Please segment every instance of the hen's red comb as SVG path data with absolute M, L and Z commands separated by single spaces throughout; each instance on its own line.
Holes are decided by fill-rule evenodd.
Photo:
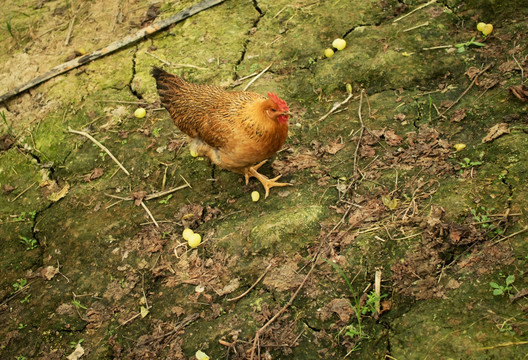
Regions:
M 279 96 L 272 92 L 268 92 L 267 95 L 279 108 L 282 112 L 289 112 L 289 108 L 284 100 L 282 100 Z

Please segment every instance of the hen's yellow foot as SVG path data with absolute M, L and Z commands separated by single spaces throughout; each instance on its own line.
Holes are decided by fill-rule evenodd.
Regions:
M 260 163 L 252 167 L 246 168 L 244 174 L 246 181 L 247 185 L 250 177 L 254 177 L 258 179 L 262 184 L 265 190 L 265 198 L 267 198 L 269 194 L 269 189 L 273 187 L 279 187 L 290 186 L 293 184 L 287 183 L 281 183 L 276 181 L 282 176 L 280 175 L 272 179 L 270 179 L 264 175 L 260 174 L 257 170 L 267 161 L 265 160 Z

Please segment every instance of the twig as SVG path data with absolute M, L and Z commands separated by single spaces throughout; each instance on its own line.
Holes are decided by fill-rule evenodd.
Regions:
M 393 23 L 397 22 L 405 18 L 410 15 L 419 10 L 436 2 L 436 0 L 432 0 L 427 3 L 420 6 L 406 14 L 394 20 Z
M 424 26 L 428 26 L 429 24 L 428 20 L 427 22 L 423 23 L 424 24 L 417 25 L 413 27 L 409 28 L 403 30 L 403 32 L 406 32 L 411 31 Z
M 192 187 L 188 181 L 180 174 L 180 176 L 184 181 L 188 187 L 192 188 Z
M 377 315 L 379 315 L 381 311 L 380 305 L 381 287 L 381 277 L 382 273 L 381 269 L 376 269 L 375 274 L 375 280 L 374 289 L 376 297 L 376 302 L 375 306 Z
M 149 104 L 145 101 L 133 101 L 115 100 L 98 100 L 95 102 L 104 103 L 115 103 L 128 104 L 132 104 L 136 105 Z
M 243 91 L 245 91 L 260 77 L 271 67 L 273 63 L 272 63 L 269 65 L 257 75 L 244 87 Z
M 422 48 L 422 50 L 434 50 L 439 49 L 452 48 L 455 46 L 451 45 L 439 45 L 441 46 L 437 46 L 426 48 Z
M 267 322 L 257 331 L 254 339 L 250 357 L 250 360 L 254 360 L 255 351 L 259 342 L 260 335 L 265 331 L 268 326 L 272 324 L 275 320 L 285 312 L 289 306 L 291 306 L 294 300 L 304 285 L 314 269 L 316 265 L 316 261 L 312 259 L 312 266 L 295 292 L 291 297 L 287 304 L 286 304 Z
M 147 213 L 153 222 L 158 228 L 160 227 L 159 225 L 148 208 L 144 203 L 145 202 L 141 201 L 141 205 Z
M 65 40 L 65 44 L 63 45 L 67 46 L 69 45 L 71 37 L 73 31 L 73 27 L 77 16 L 77 13 L 75 13 L 69 24 L 67 35 Z
M 512 55 L 512 56 L 515 62 L 519 68 L 521 72 L 521 84 L 524 83 L 524 72 L 523 68 L 517 60 L 513 54 Z
M 37 182 L 33 182 L 32 184 L 20 193 L 14 198 L 11 200 L 9 200 L 9 202 L 13 202 L 15 201 L 21 196 L 29 190 L 36 184 L 37 184 Z
M 145 54 L 150 56 L 158 60 L 166 65 L 170 66 L 171 64 L 171 63 L 165 60 L 164 60 L 153 54 L 148 51 L 146 51 Z
M 148 195 L 147 195 L 143 198 L 146 200 L 151 200 L 157 198 L 164 197 L 164 196 L 172 193 L 187 187 L 189 187 L 188 183 L 187 185 L 182 185 L 178 187 L 164 191 L 158 192 Z M 136 200 L 131 197 L 123 197 L 106 193 L 105 194 L 106 196 L 117 199 L 125 201 L 129 201 Z
M 172 25 L 196 14 L 202 11 L 224 2 L 226 0 L 205 0 L 195 5 L 191 6 L 168 18 L 155 23 L 138 31 L 89 54 L 77 58 L 62 64 L 39 76 L 26 83 L 15 88 L 5 93 L 0 96 L 0 103 L 1 103 L 16 95 L 41 83 L 68 71 L 114 52 L 140 40 L 145 37 L 153 34 Z
M 228 302 L 232 301 L 236 301 L 240 299 L 246 295 L 262 280 L 269 270 L 271 268 L 272 264 L 270 263 L 266 268 L 265 270 L 252 286 L 242 294 L 234 298 L 227 299 Z
M 495 349 L 501 347 L 513 346 L 522 345 L 528 344 L 528 341 L 520 341 L 516 342 L 510 342 L 498 344 L 493 346 L 479 348 L 476 350 L 480 350 L 483 351 Z
M 492 245 L 494 245 L 505 240 L 515 236 L 524 232 L 528 231 L 528 227 L 525 227 L 525 228 L 519 231 L 504 237 L 492 243 Z
M 232 83 L 228 86 L 232 88 L 237 86 L 239 85 L 245 80 L 254 76 L 258 75 L 258 73 L 254 72 L 253 73 L 237 79 Z
M 340 103 L 334 104 L 334 105 L 329 112 L 324 115 L 319 119 L 314 123 L 318 123 L 324 120 L 330 115 L 336 111 L 337 109 L 345 104 L 352 98 L 353 94 L 349 94 L 345 100 Z
M 486 67 L 477 74 L 476 74 L 471 83 L 461 95 L 445 110 L 440 114 L 441 117 L 445 115 L 449 110 L 459 102 L 462 98 L 472 87 L 478 79 L 478 77 L 490 68 L 493 64 L 488 64 Z
M 200 314 L 196 313 L 188 316 L 178 324 L 176 326 L 174 329 L 166 333 L 156 337 L 149 338 L 149 339 L 142 342 L 138 342 L 136 346 L 143 346 L 147 344 L 151 343 L 155 341 L 161 340 L 167 337 L 177 333 L 190 323 L 194 321 L 200 317 Z
M 360 123 L 361 127 L 359 136 L 357 142 L 356 148 L 354 153 L 353 166 L 353 180 L 350 185 L 349 185 L 345 191 L 345 193 L 349 190 L 352 185 L 356 183 L 356 174 L 360 172 L 358 168 L 358 154 L 362 139 L 364 132 L 366 128 L 363 121 L 362 115 L 362 111 L 363 97 L 364 89 L 362 89 L 360 95 L 360 100 L 358 108 L 358 116 Z M 352 133 L 352 130 L 349 135 L 349 137 Z
M 130 175 L 130 174 L 118 160 L 114 156 L 108 149 L 89 134 L 83 131 L 79 131 L 71 129 L 71 127 L 68 127 L 68 132 L 73 133 L 85 136 L 93 142 L 100 148 L 107 153 L 118 166 L 128 175 Z

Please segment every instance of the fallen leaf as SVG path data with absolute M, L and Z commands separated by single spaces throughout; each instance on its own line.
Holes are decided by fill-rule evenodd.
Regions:
M 503 62 L 500 66 L 499 64 L 498 70 L 504 73 L 511 72 L 514 70 L 518 70 L 519 69 L 516 63 L 512 60 L 507 60 L 509 61 Z
M 399 200 L 394 198 L 392 198 L 389 196 L 384 195 L 383 197 L 382 195 L 382 201 L 385 206 L 391 210 L 393 210 L 397 208 L 399 204 Z
M 401 136 L 397 135 L 393 130 L 386 130 L 383 135 L 386 141 L 389 146 L 398 146 L 402 141 L 403 140 Z
M 14 141 L 13 137 L 8 134 L 5 134 L 0 137 L 0 151 L 4 151 L 9 149 L 13 145 L 15 141 Z
M 234 291 L 238 289 L 240 285 L 238 277 L 233 279 L 231 279 L 231 280 L 224 288 L 217 292 L 218 295 L 221 296 L 232 293 Z
M 457 110 L 456 110 L 453 115 L 450 119 L 451 122 L 459 122 L 465 118 L 466 116 L 466 109 L 462 108 Z
M 335 155 L 335 154 L 346 146 L 346 144 L 340 141 L 340 139 L 339 138 L 332 141 L 330 141 L 328 145 L 327 145 L 323 148 L 325 152 L 331 155 Z
M 4 194 L 7 194 L 15 190 L 15 187 L 14 187 L 10 185 L 6 184 L 4 185 L 3 186 L 3 190 Z
M 381 309 L 380 314 L 381 314 L 387 311 L 391 310 L 392 305 L 392 301 L 390 300 L 384 300 L 386 301 L 381 301 L 380 306 L 381 304 Z
M 372 147 L 368 145 L 364 145 L 360 147 L 360 153 L 361 157 L 374 157 L 375 155 L 375 149 Z
M 455 279 L 450 279 L 446 285 L 446 288 L 449 289 L 456 289 L 460 287 L 461 285 L 461 283 Z
M 473 80 L 476 76 L 476 75 L 480 73 L 480 70 L 478 68 L 474 67 L 470 67 L 465 73 L 465 75 L 467 75 L 470 80 Z
M 461 238 L 461 233 L 458 231 L 453 229 L 450 233 L 449 236 L 452 242 L 455 244 L 459 242 Z
M 53 193 L 48 196 L 48 200 L 53 201 L 51 202 L 56 202 L 62 198 L 66 196 L 69 190 L 69 184 L 66 184 L 60 191 L 56 192 Z
M 142 306 L 140 306 L 140 313 L 142 318 L 146 317 L 148 315 L 149 311 L 146 307 Z
M 354 314 L 354 310 L 351 305 L 347 299 L 340 298 L 342 299 L 335 299 L 331 301 L 325 307 L 326 312 L 335 313 L 339 316 L 340 321 L 347 323 L 350 319 L 350 317 Z M 322 321 L 326 320 L 323 318 L 328 318 L 329 316 L 322 316 Z
M 522 101 L 526 102 L 527 100 L 528 102 L 528 86 L 523 84 L 523 85 L 512 86 L 508 88 L 512 93 L 514 95 Z
M 394 115 L 394 120 L 402 122 L 403 121 L 406 119 L 406 115 L 402 113 L 401 113 Z
M 296 155 L 290 154 L 286 155 L 283 159 L 279 160 L 275 160 L 271 165 L 275 173 L 286 175 L 293 173 L 299 170 L 302 170 L 318 166 L 318 162 L 315 156 L 309 153 L 305 153 Z
M 482 140 L 483 143 L 490 142 L 504 134 L 510 133 L 510 130 L 507 123 L 499 123 L 495 125 L 488 131 L 488 133 Z
M 75 349 L 67 358 L 69 360 L 77 360 L 81 358 L 84 354 L 84 350 L 80 344 L 77 344 L 76 348 Z
M 59 269 L 52 266 L 47 266 L 41 270 L 41 275 L 44 279 L 49 280 L 51 280 L 58 272 L 59 274 Z
M 138 206 L 140 205 L 144 197 L 147 195 L 145 191 L 139 191 L 132 193 L 131 196 L 134 201 L 135 205 Z
M 104 170 L 101 168 L 94 168 L 94 170 L 89 174 L 85 176 L 84 180 L 88 182 L 89 182 L 100 177 L 104 174 Z

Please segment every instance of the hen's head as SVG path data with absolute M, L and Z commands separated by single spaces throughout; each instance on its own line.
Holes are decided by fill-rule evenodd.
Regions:
M 269 91 L 267 94 L 269 98 L 270 102 L 269 101 L 270 106 L 266 110 L 267 115 L 271 118 L 276 120 L 280 123 L 287 123 L 289 118 L 289 108 L 284 100 L 280 98 L 275 94 Z

